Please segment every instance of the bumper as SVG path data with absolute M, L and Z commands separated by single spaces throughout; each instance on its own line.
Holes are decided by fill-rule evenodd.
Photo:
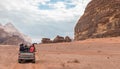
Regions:
M 35 60 L 35 58 L 19 58 L 19 60 Z

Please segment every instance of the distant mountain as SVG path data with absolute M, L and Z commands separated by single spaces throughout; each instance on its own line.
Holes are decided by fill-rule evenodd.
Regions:
M 79 20 L 75 27 L 75 40 L 81 40 L 91 38 L 100 38 L 111 37 L 115 37 L 120 36 L 120 0 L 91 0 L 91 1 L 87 6 L 85 11 L 83 15 Z
M 4 25 L 0 24 L 0 44 L 5 44 L 12 45 L 16 45 L 22 43 L 28 44 L 32 42 L 31 38 L 29 36 L 25 35 L 15 28 L 15 27 L 12 23 L 8 23 L 3 26 Z

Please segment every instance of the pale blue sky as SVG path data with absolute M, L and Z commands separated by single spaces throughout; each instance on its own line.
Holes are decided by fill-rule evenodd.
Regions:
M 46 37 L 51 38 L 53 39 L 56 35 L 67 36 L 67 35 L 71 37 L 72 39 L 74 36 L 74 27 L 80 17 L 84 12 L 86 5 L 92 0 L 0 0 L 0 23 L 4 24 L 8 22 L 12 22 L 20 31 L 29 36 L 32 38 L 33 42 L 40 42 L 41 38 Z

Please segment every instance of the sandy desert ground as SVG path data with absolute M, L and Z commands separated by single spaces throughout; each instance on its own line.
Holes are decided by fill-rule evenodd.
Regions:
M 36 55 L 36 62 L 35 64 L 31 63 L 26 63 L 20 64 L 17 62 L 18 54 L 18 50 L 19 46 L 1 45 L 0 46 L 0 69 L 120 69 L 120 37 L 116 37 L 118 38 L 108 38 L 94 39 L 90 39 L 82 41 L 75 41 L 70 43 L 66 43 L 48 44 L 44 44 L 36 45 L 37 50 Z

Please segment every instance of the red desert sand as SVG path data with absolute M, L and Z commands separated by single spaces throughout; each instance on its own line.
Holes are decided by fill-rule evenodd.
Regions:
M 1 45 L 0 46 L 0 69 L 120 69 L 120 37 L 115 37 L 117 38 L 106 38 L 94 39 L 90 39 L 82 41 L 75 41 L 70 43 L 66 43 L 48 44 L 44 44 L 36 45 L 37 50 L 36 55 L 36 62 L 35 64 L 31 63 L 25 63 L 19 64 L 17 61 L 18 56 L 18 52 L 19 46 Z

